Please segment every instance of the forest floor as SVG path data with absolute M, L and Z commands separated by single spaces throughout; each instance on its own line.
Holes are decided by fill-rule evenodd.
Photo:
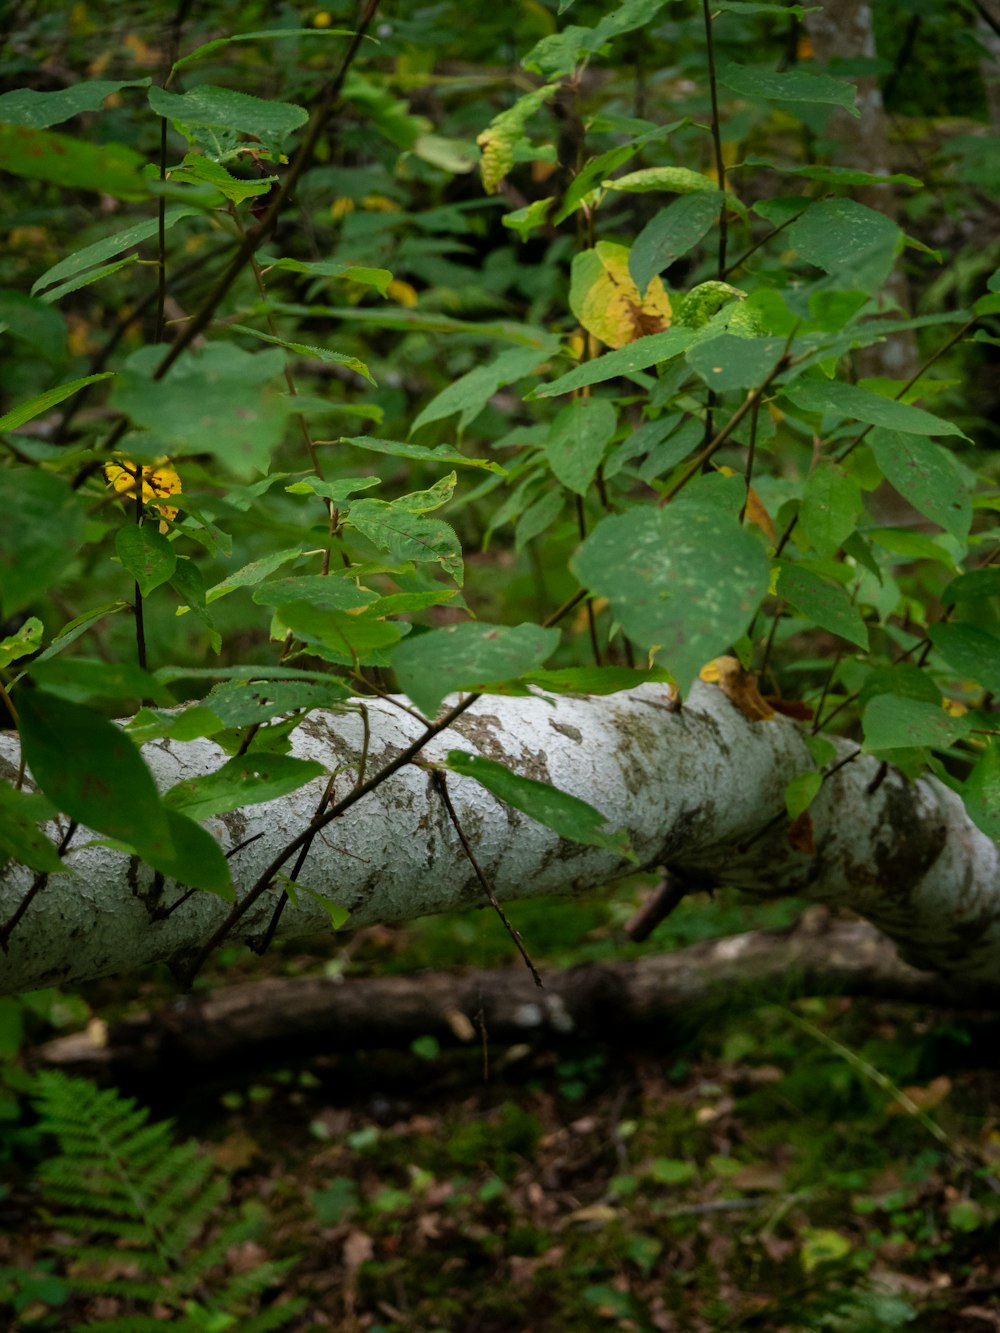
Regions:
M 996 1019 L 840 998 L 743 1007 L 692 1027 L 680 1021 L 660 1038 L 546 1048 L 475 1043 L 457 1052 L 421 1038 L 408 1050 L 325 1056 L 206 1083 L 142 1089 L 157 1115 L 171 1115 L 232 1178 L 229 1210 L 260 1201 L 270 1218 L 261 1238 L 226 1256 L 233 1273 L 268 1258 L 295 1259 L 273 1302 L 304 1298 L 291 1329 L 367 1333 L 648 1333 L 723 1333 L 727 1330 L 874 1330 L 910 1328 L 932 1333 L 1000 1329 L 1000 1133 Z M 354 947 L 351 971 L 451 964 L 493 965 L 509 944 L 484 914 L 371 932 Z M 620 904 L 527 905 L 520 923 L 541 964 L 605 956 L 615 948 Z M 38 1212 L 36 1192 L 14 1156 L 13 1184 L 1 1205 L 0 1271 L 72 1272 L 66 1238 Z M 47 1303 L 43 1296 L 22 1303 L 11 1330 L 62 1330 L 136 1310 L 112 1296 Z M 661 948 L 732 923 L 743 907 L 687 906 L 653 944 Z M 285 975 L 318 965 L 285 945 L 269 965 Z M 106 1009 L 115 988 L 95 986 L 87 1003 Z M 156 980 L 118 1004 L 151 1001 Z

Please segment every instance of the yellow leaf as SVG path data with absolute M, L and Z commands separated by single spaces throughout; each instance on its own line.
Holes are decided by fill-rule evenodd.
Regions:
M 629 247 L 602 240 L 594 248 L 577 255 L 573 260 L 569 304 L 576 317 L 585 328 L 610 347 L 617 348 L 668 328 L 673 318 L 670 299 L 658 276 L 651 281 L 643 297 L 639 292 L 628 270 Z
M 702 680 L 716 684 L 746 717 L 751 721 L 766 720 L 775 717 L 775 711 L 762 696 L 758 689 L 756 674 L 748 673 L 736 658 L 731 656 L 722 656 L 711 661 L 702 668 L 699 675 Z
M 138 466 L 132 459 L 122 458 L 120 464 L 108 463 L 104 469 L 106 479 L 117 493 L 131 498 L 135 498 L 137 481 L 141 477 L 142 500 L 145 504 L 153 506 L 162 520 L 171 520 L 177 516 L 178 507 L 159 503 L 164 499 L 181 492 L 182 484 L 179 475 L 169 464 L 169 459 L 164 457 L 154 461 L 152 465 Z

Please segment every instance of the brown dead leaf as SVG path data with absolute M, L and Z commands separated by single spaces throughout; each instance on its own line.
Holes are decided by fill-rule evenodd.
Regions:
M 371 1237 L 366 1233 L 360 1230 L 352 1230 L 345 1240 L 342 1249 L 343 1262 L 349 1272 L 354 1272 L 364 1263 L 369 1262 L 374 1256 L 374 1245 Z
M 790 825 L 787 834 L 789 843 L 795 850 L 810 854 L 816 853 L 812 820 L 809 810 L 804 810 Z
M 710 683 L 716 683 L 723 692 L 750 721 L 768 720 L 776 716 L 774 711 L 759 692 L 756 674 L 747 672 L 736 658 L 731 656 L 721 656 L 706 664 L 699 673 L 701 679 Z

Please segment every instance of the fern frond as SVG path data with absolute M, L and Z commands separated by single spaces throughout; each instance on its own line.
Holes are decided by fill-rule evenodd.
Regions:
M 148 1112 L 111 1090 L 102 1090 L 85 1081 L 48 1071 L 36 1076 L 36 1099 L 42 1130 L 58 1139 L 60 1152 L 43 1164 L 39 1174 L 45 1200 L 53 1208 L 52 1225 L 80 1240 L 72 1246 L 73 1270 L 65 1280 L 79 1293 L 113 1296 L 132 1305 L 136 1312 L 79 1326 L 88 1333 L 161 1333 L 164 1317 L 142 1312 L 158 1305 L 174 1312 L 168 1323 L 181 1333 L 203 1333 L 207 1326 L 239 1328 L 240 1333 L 266 1333 L 286 1326 L 303 1307 L 297 1300 L 259 1310 L 262 1294 L 279 1286 L 292 1261 L 263 1263 L 252 1271 L 222 1278 L 230 1250 L 258 1234 L 264 1214 L 250 1210 L 220 1226 L 218 1220 L 228 1194 L 229 1180 L 191 1143 L 175 1143 L 170 1122 L 150 1122 Z

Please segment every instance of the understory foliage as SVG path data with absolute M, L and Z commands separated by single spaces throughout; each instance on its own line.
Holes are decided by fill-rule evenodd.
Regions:
M 186 1333 L 207 1333 L 237 1327 L 245 1333 L 264 1333 L 284 1327 L 301 1311 L 302 1302 L 281 1303 L 254 1314 L 261 1293 L 279 1287 L 288 1263 L 256 1263 L 222 1280 L 219 1275 L 233 1253 L 253 1240 L 263 1220 L 259 1206 L 221 1223 L 229 1191 L 228 1181 L 194 1142 L 174 1143 L 169 1123 L 149 1120 L 149 1114 L 111 1089 L 98 1090 L 91 1082 L 44 1071 L 36 1080 L 39 1132 L 56 1140 L 59 1149 L 40 1164 L 39 1176 L 48 1224 L 67 1237 L 68 1291 L 105 1297 L 151 1313 L 90 1320 L 83 1326 L 91 1333 L 157 1333 L 165 1319 Z

